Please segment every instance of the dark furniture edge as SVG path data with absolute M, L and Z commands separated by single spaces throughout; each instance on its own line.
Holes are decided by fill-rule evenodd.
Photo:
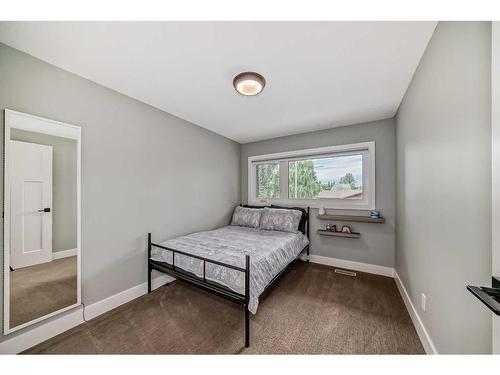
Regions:
M 318 214 L 317 217 L 320 220 L 342 221 L 361 222 L 378 224 L 382 224 L 385 223 L 385 219 L 386 218 L 382 217 L 375 219 L 368 216 L 345 215 L 325 214 Z
M 496 301 L 493 297 L 481 289 L 481 287 L 467 285 L 467 289 L 494 313 L 500 316 L 500 303 Z
M 357 239 L 361 237 L 361 233 L 355 232 L 348 233 L 340 232 L 335 232 L 329 231 L 322 229 L 318 229 L 317 232 L 320 235 L 330 236 L 334 237 L 345 238 L 350 238 Z
M 495 288 L 500 288 L 500 278 L 498 277 L 493 276 L 492 279 L 492 287 Z

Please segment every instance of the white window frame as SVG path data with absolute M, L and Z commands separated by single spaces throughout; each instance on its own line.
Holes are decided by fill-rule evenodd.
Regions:
M 248 157 L 248 202 L 253 205 L 276 204 L 307 206 L 314 208 L 323 207 L 331 209 L 343 209 L 374 210 L 376 206 L 375 203 L 375 141 L 352 144 L 315 148 L 261 155 L 252 156 Z M 339 156 L 343 154 L 355 153 L 358 152 L 364 152 L 363 161 L 363 193 L 364 199 L 360 201 L 344 199 L 288 199 L 288 161 L 303 158 L 310 158 L 322 156 L 326 157 Z M 270 162 L 278 162 L 280 165 L 280 199 L 264 199 L 256 197 L 256 165 Z

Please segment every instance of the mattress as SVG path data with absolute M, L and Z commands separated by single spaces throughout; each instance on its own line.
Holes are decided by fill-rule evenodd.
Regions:
M 260 295 L 273 278 L 298 256 L 309 242 L 306 236 L 299 232 L 295 233 L 276 231 L 270 231 L 238 226 L 226 226 L 215 230 L 195 233 L 162 242 L 160 245 L 188 253 L 239 267 L 245 268 L 245 255 L 250 255 L 250 292 L 249 311 L 256 314 Z M 245 294 L 245 276 L 242 272 L 206 262 L 205 278 L 210 281 L 216 282 L 240 294 Z M 203 277 L 203 261 L 180 254 L 175 254 L 175 266 L 192 273 L 199 277 Z M 153 247 L 151 254 L 151 260 L 172 264 L 172 251 Z

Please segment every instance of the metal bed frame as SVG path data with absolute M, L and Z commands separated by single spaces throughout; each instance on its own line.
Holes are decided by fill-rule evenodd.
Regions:
M 153 270 L 168 274 L 189 284 L 195 286 L 226 299 L 239 304 L 244 308 L 245 316 L 245 347 L 249 347 L 250 343 L 250 317 L 248 307 L 250 295 L 250 256 L 245 254 L 245 268 L 236 266 L 177 250 L 151 242 L 151 233 L 148 233 L 148 293 L 151 293 L 152 278 L 151 275 Z M 218 283 L 205 279 L 206 262 L 235 270 L 244 273 L 245 277 L 245 289 L 244 293 L 238 293 Z M 175 266 L 175 254 L 179 254 L 203 261 L 203 276 L 199 277 L 189 272 L 183 270 Z M 280 279 L 301 256 L 305 250 L 307 257 L 307 262 L 309 262 L 309 245 L 307 245 L 294 260 L 290 262 L 287 266 L 274 277 L 262 292 L 261 297 L 275 285 L 279 282 Z M 172 252 L 172 264 L 151 260 L 151 253 L 152 247 L 164 249 Z M 306 216 L 305 235 L 309 236 L 309 229 L 310 209 L 308 206 Z

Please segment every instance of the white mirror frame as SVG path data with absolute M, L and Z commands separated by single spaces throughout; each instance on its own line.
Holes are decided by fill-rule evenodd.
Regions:
M 4 333 L 5 335 L 24 328 L 81 305 L 81 127 L 35 116 L 23 113 L 5 109 L 4 126 L 4 197 L 4 299 Z M 77 141 L 77 302 L 74 304 L 14 327 L 10 327 L 10 217 L 11 213 L 10 208 L 10 188 L 9 190 L 11 173 L 10 162 L 10 152 L 9 142 L 12 128 L 35 132 L 50 135 L 73 139 Z

